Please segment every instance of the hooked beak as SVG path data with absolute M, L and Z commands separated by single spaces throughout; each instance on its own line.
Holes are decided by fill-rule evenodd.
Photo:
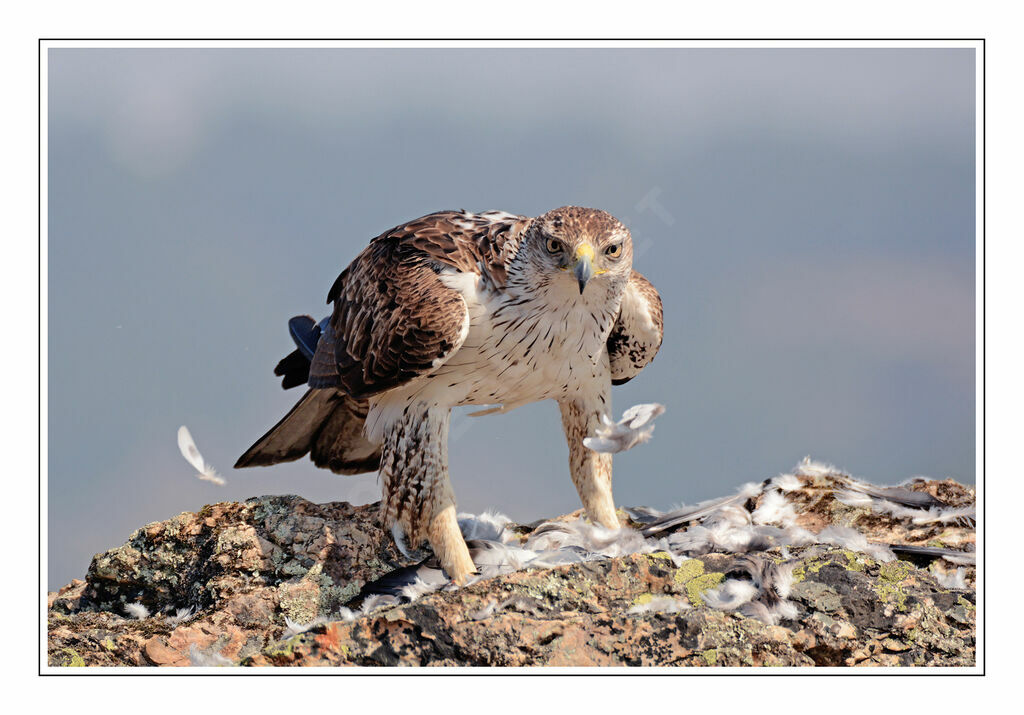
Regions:
M 583 244 L 577 248 L 575 256 L 575 261 L 573 265 L 573 273 L 578 282 L 581 296 L 587 283 L 595 274 L 593 263 L 594 253 L 593 248 L 587 244 Z

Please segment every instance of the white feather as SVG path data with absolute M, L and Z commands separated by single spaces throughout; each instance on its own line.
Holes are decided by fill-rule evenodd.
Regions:
M 878 561 L 887 562 L 895 560 L 896 556 L 886 545 L 869 543 L 866 536 L 849 527 L 829 526 L 824 529 L 818 534 L 817 541 L 821 543 L 837 545 L 850 550 L 865 553 Z
M 793 474 L 786 474 L 781 474 L 772 479 L 771 485 L 784 492 L 792 491 L 800 488 L 804 485 L 801 479 Z
M 830 476 L 834 475 L 847 476 L 845 472 L 830 464 L 814 461 L 807 455 L 796 467 L 793 472 L 796 476 L 819 477 Z
M 196 667 L 216 667 L 235 666 L 234 662 L 215 651 L 207 653 L 201 652 L 195 643 L 191 643 L 189 649 L 189 655 L 190 665 Z
M 209 481 L 220 486 L 224 486 L 226 482 L 222 477 L 218 475 L 211 465 L 207 464 L 198 450 L 192 437 L 187 427 L 183 425 L 178 429 L 178 445 L 182 455 L 197 471 L 197 477 L 202 480 Z
M 132 618 L 141 620 L 149 617 L 150 615 L 149 609 L 144 605 L 140 603 L 131 603 L 125 605 L 124 609 Z
M 626 612 L 629 614 L 640 614 L 652 612 L 669 613 L 675 613 L 691 609 L 691 605 L 682 599 L 665 596 L 656 596 L 647 602 L 633 606 Z
M 192 619 L 195 615 L 195 611 L 194 607 L 190 607 L 186 608 L 180 608 L 176 610 L 176 614 L 173 616 L 167 616 L 167 621 L 174 626 Z
M 293 621 L 286 615 L 285 620 L 286 628 L 281 637 L 286 639 L 305 632 L 314 627 L 329 621 L 323 617 L 318 617 L 306 624 L 299 624 Z
M 760 591 L 752 582 L 730 579 L 717 587 L 703 592 L 700 597 L 709 607 L 719 610 L 734 610 L 754 599 Z
M 762 525 L 776 523 L 785 526 L 792 526 L 796 520 L 796 514 L 793 507 L 781 492 L 773 490 L 765 494 L 760 505 L 752 515 L 753 523 Z
M 834 493 L 835 498 L 843 504 L 849 506 L 859 508 L 871 507 L 873 500 L 869 495 L 854 491 L 848 490 L 841 490 Z
M 479 515 L 467 513 L 459 513 L 457 517 L 460 530 L 465 540 L 480 539 L 506 542 L 512 535 L 508 533 L 506 527 L 511 523 L 511 519 L 505 515 L 498 512 L 488 510 Z
M 938 568 L 933 564 L 931 570 L 940 586 L 947 589 L 956 590 L 968 589 L 966 581 L 966 571 L 962 566 L 954 570 L 944 571 Z
M 635 405 L 626 410 L 620 422 L 614 423 L 605 415 L 601 415 L 602 426 L 597 428 L 593 437 L 587 437 L 583 439 L 584 446 L 596 452 L 613 453 L 625 451 L 646 442 L 651 438 L 655 425 L 651 422 L 665 411 L 665 406 L 655 403 Z

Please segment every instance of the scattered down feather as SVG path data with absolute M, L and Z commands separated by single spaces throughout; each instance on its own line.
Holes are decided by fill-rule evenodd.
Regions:
M 944 588 L 952 590 L 963 590 L 968 588 L 966 580 L 966 570 L 962 567 L 958 567 L 954 570 L 943 570 L 936 568 L 936 564 L 932 564 L 932 568 L 930 569 L 938 584 Z
M 124 608 L 128 615 L 132 618 L 140 620 L 149 618 L 150 614 L 149 610 L 145 605 L 136 602 L 136 603 L 125 604 Z
M 793 526 L 796 521 L 796 514 L 792 504 L 786 498 L 782 492 L 773 489 L 764 494 L 760 506 L 753 512 L 752 517 L 753 522 L 759 525 L 780 524 L 784 526 Z
M 286 615 L 285 620 L 286 628 L 282 635 L 282 639 L 287 639 L 299 634 L 303 633 L 315 627 L 329 622 L 331 619 L 327 617 L 318 617 L 305 624 L 299 624 L 293 621 Z
M 659 613 L 676 613 L 691 609 L 692 607 L 685 599 L 669 597 L 670 596 L 655 596 L 646 602 L 635 605 L 629 608 L 627 614 L 641 614 L 654 612 Z
M 747 555 L 737 559 L 730 568 L 730 573 L 740 572 L 750 580 L 730 578 L 719 586 L 701 594 L 701 598 L 709 607 L 729 611 L 738 610 L 742 615 L 756 619 L 770 625 L 776 625 L 780 620 L 796 618 L 797 606 L 787 600 L 793 584 L 793 564 L 777 564 L 761 556 Z
M 192 619 L 196 614 L 194 607 L 190 607 L 184 608 L 178 608 L 173 616 L 167 616 L 166 619 L 170 625 L 175 626 L 188 621 Z
M 507 530 L 507 525 L 513 522 L 505 515 L 498 512 L 488 510 L 479 515 L 475 515 L 467 513 L 459 513 L 457 517 L 460 530 L 465 540 L 481 539 L 493 541 L 506 542 L 514 536 Z
M 538 599 L 521 594 L 517 594 L 499 602 L 493 599 L 481 608 L 467 613 L 467 619 L 475 621 L 480 621 L 491 617 L 501 611 L 511 608 L 517 611 L 535 616 L 539 616 L 544 609 L 543 604 Z
M 886 562 L 895 560 L 896 556 L 887 545 L 868 542 L 866 536 L 849 527 L 829 526 L 822 530 L 817 536 L 817 543 L 830 544 L 854 551 L 866 554 L 879 561 Z
M 769 482 L 771 486 L 783 492 L 793 491 L 802 487 L 805 483 L 800 478 L 793 474 L 779 474 Z
M 801 461 L 793 470 L 793 475 L 813 478 L 829 476 L 849 476 L 847 473 L 830 464 L 825 463 L 812 460 L 809 456 L 805 456 Z
M 191 643 L 189 647 L 189 655 L 190 665 L 194 667 L 227 667 L 236 665 L 233 661 L 225 657 L 212 648 L 208 651 L 201 651 L 195 643 Z
M 733 579 L 729 579 L 717 587 L 703 592 L 700 597 L 709 607 L 719 610 L 735 610 L 752 600 L 758 595 L 758 589 L 751 582 Z

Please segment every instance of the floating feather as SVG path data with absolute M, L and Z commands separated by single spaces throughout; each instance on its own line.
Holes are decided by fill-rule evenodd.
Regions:
M 183 425 L 178 429 L 178 445 L 182 455 L 198 472 L 196 476 L 200 479 L 212 482 L 223 487 L 227 482 L 217 474 L 213 467 L 207 464 L 198 450 L 192 437 L 187 427 Z

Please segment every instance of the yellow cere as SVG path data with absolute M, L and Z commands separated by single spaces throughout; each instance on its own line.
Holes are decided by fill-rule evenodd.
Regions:
M 577 261 L 585 257 L 590 259 L 592 261 L 595 255 L 593 247 L 585 242 L 577 248 L 575 254 Z

